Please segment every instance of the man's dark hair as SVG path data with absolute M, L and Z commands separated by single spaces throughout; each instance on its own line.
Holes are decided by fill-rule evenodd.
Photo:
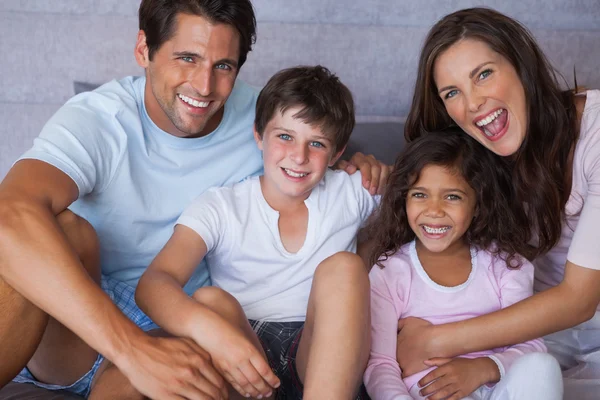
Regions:
M 240 43 L 238 68 L 242 66 L 246 60 L 248 54 L 256 40 L 256 21 L 253 7 L 249 0 L 142 0 L 139 10 L 139 29 L 144 31 L 151 61 L 155 52 L 160 48 L 162 44 L 172 38 L 176 30 L 176 19 L 179 14 L 185 14 L 201 16 L 213 23 L 227 24 L 237 29 L 240 36 Z
M 344 148 L 348 141 L 355 124 L 354 104 L 351 92 L 338 78 L 324 66 L 300 66 L 282 70 L 274 75 L 261 91 L 257 100 L 256 108 L 255 127 L 261 138 L 268 123 L 277 111 L 283 113 L 291 107 L 300 107 L 300 110 L 292 117 L 300 119 L 306 124 L 318 126 L 326 137 L 330 137 L 334 144 L 336 152 Z

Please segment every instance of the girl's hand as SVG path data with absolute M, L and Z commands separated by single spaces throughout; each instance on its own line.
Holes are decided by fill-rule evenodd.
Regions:
M 430 342 L 428 338 L 433 332 L 434 326 L 429 322 L 419 318 L 413 317 L 410 317 L 399 320 L 398 326 L 399 332 L 397 338 L 397 347 L 396 356 L 404 377 L 411 375 L 424 370 L 428 368 L 424 361 L 437 355 L 434 354 L 428 354 L 427 349 Z
M 448 359 L 432 359 L 427 363 L 431 366 L 438 366 L 438 368 L 432 371 L 424 377 L 418 382 L 419 387 L 423 387 L 419 393 L 430 400 L 459 400 L 469 395 L 485 383 L 496 382 L 500 379 L 500 373 L 496 364 L 493 360 L 487 357 L 482 357 L 473 359 L 460 358 Z
M 257 398 L 268 397 L 280 385 L 280 381 L 272 371 L 264 356 L 240 330 L 224 322 L 215 333 L 213 343 L 206 347 L 211 356 L 214 366 L 241 396 Z

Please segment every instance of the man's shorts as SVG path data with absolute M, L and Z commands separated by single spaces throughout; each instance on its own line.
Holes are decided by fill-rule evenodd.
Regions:
M 148 316 L 141 311 L 135 302 L 135 288 L 125 283 L 103 275 L 101 282 L 102 289 L 125 315 L 144 331 L 149 331 L 159 327 L 152 322 Z M 104 358 L 102 355 L 98 355 L 97 359 L 89 371 L 75 382 L 73 384 L 65 386 L 49 384 L 37 381 L 27 368 L 22 369 L 18 376 L 13 379 L 13 382 L 24 383 L 31 383 L 39 387 L 51 390 L 66 390 L 87 398 L 90 392 L 92 382 L 97 371 Z
M 276 322 L 249 320 L 251 326 L 258 337 L 266 354 L 267 358 L 272 370 L 280 380 L 280 386 L 277 391 L 276 400 L 301 400 L 303 396 L 303 385 L 297 372 L 296 363 L 296 358 L 299 344 L 304 326 L 304 322 Z M 362 384 L 357 400 L 368 400 L 369 398 Z

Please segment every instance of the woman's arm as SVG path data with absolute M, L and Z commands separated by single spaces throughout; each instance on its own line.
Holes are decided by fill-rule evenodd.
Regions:
M 449 324 L 435 326 L 420 320 L 400 321 L 397 349 L 398 360 L 403 371 L 408 375 L 426 368 L 425 360 L 436 357 L 451 357 L 477 351 L 516 344 L 572 327 L 588 320 L 593 316 L 600 301 L 600 271 L 586 268 L 567 262 L 563 281 L 558 285 L 499 311 L 475 318 Z

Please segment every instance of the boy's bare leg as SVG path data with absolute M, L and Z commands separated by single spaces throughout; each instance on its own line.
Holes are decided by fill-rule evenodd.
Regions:
M 360 257 L 352 253 L 342 252 L 328 258 L 319 265 L 315 273 L 308 305 L 306 322 L 300 341 L 296 358 L 296 367 L 300 378 L 304 384 L 304 400 L 320 399 L 350 400 L 355 397 L 362 381 L 362 377 L 368 360 L 370 345 L 370 314 L 368 273 Z
M 0 387 L 8 383 L 26 365 L 37 379 L 44 382 L 62 385 L 72 384 L 89 370 L 97 358 L 97 353 L 78 337 L 65 327 L 39 309 L 14 290 L 0 278 L 0 361 Z M 89 275 L 99 284 L 100 280 L 99 251 L 98 239 L 92 226 L 85 220 L 66 210 L 57 216 L 57 220 L 73 249 L 77 253 Z
M 229 293 L 219 288 L 210 286 L 198 289 L 194 294 L 194 299 L 221 316 L 235 326 L 239 327 L 244 334 L 263 355 L 266 359 L 267 357 L 257 336 L 250 325 L 242 308 L 238 301 Z M 247 399 L 239 394 L 236 390 L 229 386 L 229 396 L 230 400 L 237 399 Z M 275 391 L 272 396 L 263 399 L 275 399 Z

